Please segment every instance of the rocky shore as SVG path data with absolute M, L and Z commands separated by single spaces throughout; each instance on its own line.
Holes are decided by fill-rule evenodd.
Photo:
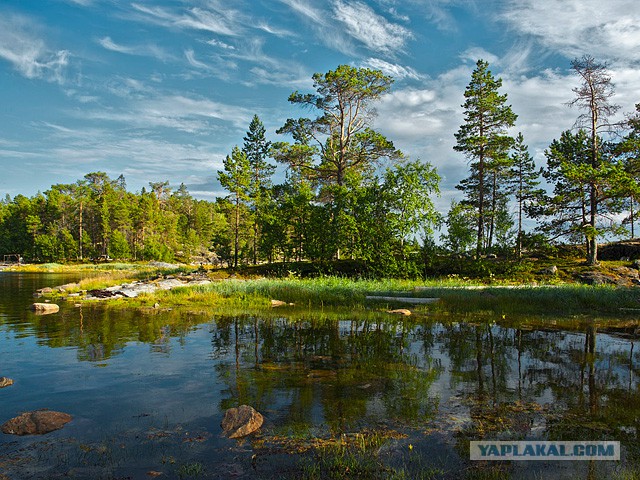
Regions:
M 206 275 L 195 273 L 194 274 L 176 275 L 171 275 L 163 276 L 150 280 L 130 282 L 104 288 L 85 291 L 75 291 L 79 288 L 79 284 L 67 284 L 52 288 L 44 288 L 37 291 L 35 295 L 38 297 L 54 293 L 61 294 L 68 299 L 89 300 L 114 299 L 121 298 L 134 298 L 143 293 L 153 293 L 160 290 L 169 290 L 181 287 L 189 287 L 208 284 L 212 282 Z

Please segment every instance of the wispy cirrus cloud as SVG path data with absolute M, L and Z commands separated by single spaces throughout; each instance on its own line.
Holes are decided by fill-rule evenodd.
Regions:
M 123 124 L 124 128 L 166 128 L 192 134 L 208 133 L 213 129 L 215 123 L 229 124 L 234 128 L 240 128 L 246 126 L 252 117 L 252 113 L 241 107 L 226 104 L 202 98 L 189 97 L 184 95 L 176 94 L 177 95 L 159 96 L 137 100 L 129 103 L 127 109 L 99 109 L 77 113 L 83 120 L 116 122 Z
M 370 68 L 382 71 L 384 73 L 391 76 L 396 80 L 408 79 L 419 80 L 427 77 L 420 74 L 414 69 L 412 67 L 391 63 L 381 59 L 375 58 L 369 58 L 364 62 L 364 66 Z
M 93 5 L 94 1 L 95 0 L 66 0 L 67 2 L 85 7 L 87 7 Z
M 47 45 L 39 33 L 39 27 L 28 17 L 12 14 L 5 14 L 0 17 L 0 58 L 5 60 L 12 64 L 14 68 L 24 76 L 31 79 L 37 78 L 62 84 L 65 79 L 65 71 L 69 64 L 70 52 L 66 50 L 55 50 Z
M 348 34 L 370 50 L 387 54 L 394 54 L 402 51 L 409 39 L 413 38 L 413 33 L 408 29 L 396 23 L 391 22 L 377 13 L 369 6 L 362 2 L 347 3 L 341 0 L 336 0 L 333 5 L 333 16 L 344 25 Z
M 296 13 L 314 24 L 324 27 L 328 27 L 331 23 L 324 11 L 308 0 L 279 0 L 286 5 Z
M 311 2 L 307 0 L 279 0 L 314 27 L 318 39 L 331 48 L 346 54 L 353 54 L 355 45 L 377 53 L 392 56 L 403 52 L 408 41 L 414 37 L 413 33 L 408 28 L 389 20 L 384 16 L 378 13 L 366 3 L 360 1 L 348 2 L 341 0 L 334 0 L 319 7 L 317 2 Z M 398 14 L 389 13 L 396 19 Z
M 564 0 L 560 2 L 555 0 L 517 0 L 505 3 L 505 11 L 499 16 L 518 32 L 533 36 L 541 44 L 568 57 L 578 57 L 588 53 L 596 57 L 636 62 L 640 61 L 640 11 L 636 0 L 610 0 L 605 4 L 599 0 Z
M 168 60 L 172 58 L 166 51 L 154 44 L 144 45 L 128 46 L 116 43 L 108 36 L 96 40 L 104 48 L 108 50 L 128 55 L 152 57 L 162 61 Z
M 12 142 L 10 150 L 4 148 L 0 150 L 0 157 L 19 158 L 26 164 L 42 163 L 47 166 L 40 169 L 39 173 L 55 178 L 59 181 L 73 181 L 86 172 L 99 169 L 114 178 L 121 174 L 125 175 L 128 185 L 136 189 L 146 186 L 149 181 L 170 180 L 175 187 L 183 182 L 188 184 L 209 183 L 215 184 L 215 171 L 222 168 L 222 161 L 229 146 L 207 139 L 203 139 L 186 143 L 169 139 L 142 135 L 134 131 L 126 132 L 117 132 L 99 125 L 93 126 L 71 127 L 48 122 L 31 125 L 47 142 L 39 147 Z
M 179 12 L 166 8 L 154 6 L 150 7 L 142 4 L 133 3 L 131 8 L 143 15 L 144 18 L 154 23 L 167 27 L 200 30 L 227 36 L 235 36 L 240 35 L 243 29 L 239 28 L 239 24 L 237 20 L 238 13 L 234 9 L 212 8 L 211 10 L 195 7 Z M 215 2 L 211 2 L 211 7 L 215 7 Z

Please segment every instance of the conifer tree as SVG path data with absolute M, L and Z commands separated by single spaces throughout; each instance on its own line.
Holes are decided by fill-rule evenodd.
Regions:
M 231 155 L 227 155 L 223 163 L 224 167 L 224 171 L 218 171 L 218 180 L 225 189 L 230 192 L 230 198 L 234 207 L 234 221 L 233 225 L 234 233 L 234 269 L 238 266 L 239 247 L 240 215 L 241 206 L 249 199 L 249 193 L 251 182 L 251 172 L 249 162 L 246 154 L 236 145 L 232 151 Z
M 492 205 L 498 205 L 499 196 L 497 188 L 500 184 L 499 179 L 508 158 L 508 151 L 514 140 L 507 134 L 507 129 L 515 124 L 517 116 L 506 103 L 508 95 L 499 93 L 499 89 L 502 85 L 502 80 L 494 78 L 486 61 L 478 60 L 470 82 L 465 91 L 464 116 L 465 122 L 455 135 L 457 142 L 453 149 L 463 153 L 470 159 L 470 176 L 456 187 L 464 191 L 467 198 L 467 203 L 473 206 L 476 212 L 476 255 L 482 255 L 491 237 L 485 230 L 488 219 L 491 223 L 493 216 Z
M 576 58 L 571 63 L 572 68 L 581 80 L 580 86 L 573 89 L 576 97 L 569 105 L 576 106 L 584 111 L 577 119 L 576 125 L 585 128 L 590 138 L 590 164 L 591 174 L 587 180 L 589 185 L 589 216 L 584 227 L 588 241 L 587 246 L 587 264 L 592 265 L 597 264 L 597 236 L 600 232 L 596 228 L 599 198 L 603 186 L 601 182 L 603 166 L 601 162 L 602 156 L 599 132 L 610 127 L 606 120 L 620 108 L 616 105 L 611 103 L 610 99 L 614 93 L 614 88 L 606 65 L 595 61 L 590 55 L 584 55 L 581 59 Z
M 268 196 L 271 185 L 271 177 L 275 171 L 275 166 L 268 163 L 267 160 L 272 143 L 266 140 L 266 131 L 262 122 L 258 116 L 254 115 L 247 132 L 244 138 L 243 151 L 246 155 L 251 173 L 248 194 L 253 212 L 253 260 L 254 266 L 257 262 L 257 251 L 259 243 L 260 227 L 262 220 L 261 216 L 264 204 L 268 202 Z
M 516 244 L 516 251 L 519 258 L 522 254 L 522 224 L 523 218 L 532 202 L 541 194 L 541 189 L 538 188 L 540 184 L 539 173 L 536 169 L 534 160 L 530 155 L 527 147 L 524 142 L 524 138 L 521 132 L 516 137 L 511 157 L 512 161 L 510 184 L 511 189 L 513 190 L 518 209 L 517 213 L 518 220 Z

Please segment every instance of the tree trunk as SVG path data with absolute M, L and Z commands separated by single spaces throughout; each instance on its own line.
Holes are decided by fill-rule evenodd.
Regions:
M 235 219 L 235 228 L 234 251 L 234 268 L 238 268 L 238 261 L 239 239 L 239 197 L 240 196 L 236 195 Z
M 634 200 L 632 195 L 630 198 L 630 214 L 631 234 L 631 239 L 635 239 L 634 228 Z
M 258 227 L 257 214 L 257 210 L 256 213 L 256 217 L 254 220 L 253 231 L 254 235 L 253 242 L 253 265 L 257 265 L 257 254 L 258 232 Z
M 589 250 L 587 256 L 587 265 L 597 265 L 597 238 L 594 231 L 591 231 L 588 237 Z M 596 196 L 597 194 L 595 185 L 592 185 L 590 189 L 590 220 L 589 224 L 592 229 L 595 230 L 597 210 L 597 200 Z
M 483 153 L 480 154 L 478 168 L 479 184 L 478 214 L 478 216 L 477 244 L 476 245 L 476 256 L 479 257 L 482 255 L 483 251 L 484 227 L 484 162 Z
M 523 200 L 523 192 L 524 188 L 523 183 L 523 171 L 522 165 L 520 165 L 519 172 L 519 183 L 518 206 L 518 222 L 517 245 L 517 254 L 518 258 L 522 258 L 522 222 Z
M 80 260 L 83 260 L 83 208 L 83 204 L 81 200 L 79 208 L 79 250 Z

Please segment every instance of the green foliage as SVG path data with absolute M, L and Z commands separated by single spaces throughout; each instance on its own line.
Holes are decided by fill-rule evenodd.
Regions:
M 218 171 L 218 180 L 225 189 L 230 192 L 229 198 L 233 204 L 234 212 L 233 221 L 234 243 L 233 256 L 234 254 L 234 267 L 238 267 L 238 262 L 240 251 L 240 236 L 241 222 L 244 217 L 240 215 L 241 208 L 244 206 L 249 198 L 252 182 L 252 175 L 251 168 L 247 154 L 235 146 L 232 151 L 231 155 L 227 155 L 223 163 L 224 167 L 224 171 Z
M 629 177 L 622 164 L 610 155 L 598 155 L 597 166 L 593 167 L 592 148 L 592 141 L 584 129 L 574 133 L 567 131 L 563 132 L 560 139 L 554 140 L 546 151 L 547 165 L 542 171 L 542 175 L 553 188 L 553 195 L 539 197 L 538 207 L 531 207 L 531 213 L 541 221 L 541 230 L 554 238 L 562 237 L 574 242 L 584 242 L 588 258 L 597 252 L 591 251 L 596 247 L 594 243 L 596 237 L 615 232 L 616 226 L 609 219 L 621 211 L 622 205 L 618 199 L 628 191 L 623 187 L 629 184 Z
M 112 232 L 110 236 L 109 247 L 109 256 L 115 259 L 126 259 L 130 258 L 130 251 L 129 244 L 124 234 L 121 231 L 117 230 Z
M 509 185 L 515 192 L 514 197 L 518 207 L 517 220 L 516 251 L 519 257 L 522 253 L 523 224 L 523 216 L 528 216 L 532 206 L 537 198 L 543 194 L 543 190 L 539 188 L 540 182 L 540 174 L 536 169 L 534 160 L 529 154 L 528 149 L 524 142 L 524 137 L 520 132 L 515 140 L 512 155 L 512 164 L 509 181 Z
M 117 258 L 168 260 L 173 259 L 177 251 L 186 249 L 190 252 L 208 251 L 214 231 L 221 226 L 216 205 L 209 202 L 194 200 L 183 187 L 173 194 L 167 182 L 152 183 L 150 193 L 145 190 L 138 194 L 126 191 L 123 176 L 113 181 L 104 172 L 93 172 L 73 184 L 52 186 L 50 190 L 30 198 L 19 195 L 12 199 L 7 199 L 0 205 L 0 254 L 20 254 L 28 261 L 72 261 L 92 258 L 104 254 Z
M 446 218 L 447 232 L 444 238 L 444 243 L 447 248 L 454 253 L 459 254 L 465 253 L 474 245 L 475 239 L 475 232 L 473 227 L 475 220 L 475 212 L 471 206 L 464 203 L 459 203 L 453 200 L 449 211 Z
M 476 231 L 476 254 L 479 255 L 491 248 L 494 236 L 494 220 L 496 209 L 505 193 L 501 189 L 511 163 L 507 152 L 513 143 L 513 138 L 507 134 L 507 129 L 513 126 L 517 117 L 506 103 L 507 95 L 498 92 L 502 85 L 502 80 L 494 78 L 486 61 L 478 60 L 476 68 L 472 74 L 472 79 L 465 91 L 464 122 L 455 135 L 456 143 L 454 150 L 464 153 L 470 160 L 470 176 L 456 187 L 465 193 L 466 203 L 474 207 L 476 211 L 475 223 Z
M 358 240 L 359 233 L 357 196 L 361 196 L 359 190 L 375 184 L 375 168 L 383 159 L 396 160 L 402 157 L 402 153 L 394 147 L 393 143 L 370 126 L 375 112 L 371 104 L 390 89 L 392 79 L 377 70 L 340 65 L 335 71 L 313 75 L 315 93 L 303 94 L 295 91 L 289 98 L 290 102 L 310 109 L 319 115 L 314 119 L 303 118 L 289 119 L 276 133 L 292 135 L 294 143 L 279 142 L 274 146 L 273 155 L 276 160 L 288 166 L 291 172 L 289 178 L 294 190 L 301 183 L 313 193 L 315 203 L 325 209 L 320 217 L 329 220 L 321 226 L 324 245 L 308 241 L 306 249 L 301 243 L 295 249 L 298 256 L 303 252 L 312 258 L 332 259 L 358 256 L 362 250 Z M 317 238 L 319 232 L 315 231 L 305 238 Z

